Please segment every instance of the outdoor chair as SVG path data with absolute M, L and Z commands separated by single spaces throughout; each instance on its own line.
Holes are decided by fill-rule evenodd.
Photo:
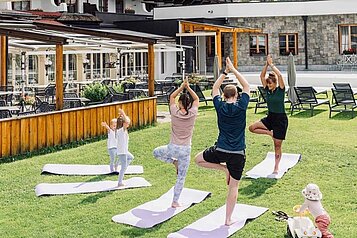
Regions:
M 170 99 L 170 95 L 176 90 L 176 87 L 172 86 L 172 87 L 167 90 L 167 91 L 160 95 L 157 95 L 157 104 L 168 104 Z
M 0 107 L 5 107 L 6 105 L 6 101 L 4 100 L 0 100 Z
M 129 100 L 129 93 L 120 93 L 116 92 L 112 86 L 109 86 L 107 85 L 108 90 L 110 95 L 111 95 L 110 102 L 120 101 Z
M 0 108 L 0 119 L 11 118 L 12 117 L 12 113 L 10 112 L 11 111 L 6 109 L 2 110 Z
M 47 102 L 40 102 L 36 107 L 34 110 L 27 111 L 21 112 L 18 113 L 18 116 L 32 115 L 33 114 L 42 113 L 46 112 L 53 111 L 51 108 L 49 103 Z
M 294 110 L 294 109 L 305 110 L 311 110 L 311 116 L 313 116 L 313 109 L 317 106 L 323 105 L 324 104 L 328 104 L 330 108 L 330 101 L 327 99 L 317 99 L 313 87 L 294 87 L 297 97 L 297 103 L 292 104 L 291 107 L 291 115 L 293 114 Z M 308 108 L 304 108 L 305 105 L 308 105 Z
M 357 95 L 357 92 L 353 92 L 353 90 L 350 84 L 348 83 L 333 83 L 334 88 L 338 90 L 341 89 L 346 90 L 350 90 L 351 92 L 354 96 Z
M 255 113 L 257 113 L 257 109 L 260 108 L 267 108 L 266 94 L 267 94 L 266 90 L 263 86 L 259 86 L 257 87 L 258 89 L 259 94 L 258 99 L 258 101 L 255 106 Z
M 54 84 L 49 84 L 42 90 L 40 89 L 36 91 L 35 95 L 38 97 L 42 97 L 43 99 L 43 101 L 49 102 L 50 97 L 52 100 L 52 104 L 54 101 L 54 100 L 56 93 L 56 85 Z
M 64 94 L 64 98 L 78 98 L 78 95 L 76 93 L 70 92 L 65 92 Z
M 129 100 L 129 94 L 127 93 L 114 93 L 116 94 L 112 94 L 111 101 L 111 102 L 122 101 Z
M 67 100 L 69 99 L 64 99 L 63 104 L 64 102 L 63 107 L 63 109 L 75 108 L 83 106 L 82 105 L 82 103 L 80 99 L 73 99 Z
M 353 93 L 350 89 L 336 89 L 332 88 L 331 90 L 332 90 L 334 101 L 335 103 L 332 105 L 330 105 L 330 110 L 329 117 L 331 118 L 332 111 L 333 112 L 349 112 L 350 110 L 352 118 L 354 117 L 354 109 L 357 108 L 356 100 L 355 99 Z
M 200 103 L 201 102 L 205 102 L 206 106 L 208 105 L 207 101 L 213 101 L 213 98 L 211 97 L 205 97 L 205 96 L 202 91 L 200 87 L 201 86 L 194 84 L 196 85 L 190 85 L 191 89 L 196 93 L 199 98 Z

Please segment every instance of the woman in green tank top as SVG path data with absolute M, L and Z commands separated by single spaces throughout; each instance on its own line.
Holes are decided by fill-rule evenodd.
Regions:
M 249 126 L 249 130 L 254 133 L 259 134 L 263 134 L 268 135 L 272 137 L 274 143 L 275 155 L 275 162 L 274 169 L 269 177 L 274 179 L 279 172 L 279 164 L 281 159 L 282 153 L 282 143 L 285 138 L 288 126 L 288 120 L 287 116 L 285 112 L 285 107 L 284 103 L 285 99 L 285 86 L 283 78 L 281 73 L 277 67 L 273 63 L 272 57 L 268 55 L 266 63 L 260 75 L 261 82 L 266 92 L 266 98 L 268 110 L 268 114 L 267 117 L 263 118 Z M 266 73 L 269 66 L 272 71 L 266 79 Z

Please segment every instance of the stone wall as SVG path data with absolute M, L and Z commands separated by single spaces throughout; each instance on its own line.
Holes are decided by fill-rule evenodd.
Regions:
M 348 15 L 337 15 L 309 16 L 307 20 L 308 56 L 309 70 L 334 70 L 337 61 L 340 55 L 339 48 L 339 39 L 338 28 L 339 24 L 357 24 L 357 14 L 350 14 Z M 288 57 L 279 55 L 279 34 L 284 33 L 298 33 L 298 53 L 295 57 L 295 63 L 298 70 L 305 70 L 305 50 L 304 27 L 304 22 L 301 16 L 294 16 L 294 17 L 240 18 L 232 18 L 228 19 L 230 25 L 255 28 L 262 29 L 262 33 L 268 34 L 268 53 L 271 54 L 276 65 L 280 65 L 283 70 L 286 68 Z M 249 56 L 249 34 L 238 34 L 238 61 L 239 69 L 243 71 L 255 71 L 260 70 L 262 65 L 264 65 L 266 56 Z M 224 45 L 232 45 L 232 39 L 231 34 L 224 34 Z M 229 55 L 232 57 L 231 47 L 225 47 L 226 50 L 225 55 Z

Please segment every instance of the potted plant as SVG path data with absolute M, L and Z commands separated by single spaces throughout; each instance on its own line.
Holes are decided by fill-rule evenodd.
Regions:
M 108 90 L 106 86 L 100 83 L 97 82 L 86 86 L 83 91 L 83 96 L 89 99 L 93 102 L 98 102 L 103 101 L 108 94 Z

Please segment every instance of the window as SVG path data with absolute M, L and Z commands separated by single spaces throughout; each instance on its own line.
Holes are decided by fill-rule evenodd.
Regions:
M 102 12 L 108 12 L 108 0 L 99 0 L 99 4 L 98 8 L 99 6 L 99 11 Z
M 30 10 L 30 1 L 18 1 L 16 2 L 12 2 L 12 10 L 21 11 L 26 11 Z
M 340 53 L 345 54 L 356 54 L 357 52 L 357 25 L 344 25 L 339 27 L 340 41 Z
M 298 53 L 298 47 L 297 40 L 298 38 L 296 33 L 292 33 L 294 34 L 280 34 L 279 37 L 279 49 L 280 55 L 285 56 L 289 55 L 291 52 L 293 55 L 297 55 Z
M 267 34 L 262 34 L 258 35 L 250 35 L 250 56 L 257 56 L 261 55 L 263 56 L 268 54 L 267 40 L 268 36 Z

